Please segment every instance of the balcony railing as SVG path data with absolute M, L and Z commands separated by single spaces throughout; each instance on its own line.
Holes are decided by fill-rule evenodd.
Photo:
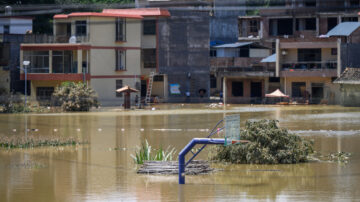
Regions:
M 53 65 L 53 67 L 52 72 L 50 72 L 50 68 L 48 67 L 28 67 L 28 73 L 74 73 L 78 73 L 77 68 L 77 63 L 76 61 L 69 67 L 70 66 L 62 67 L 56 67 L 56 65 Z
M 28 67 L 27 71 L 29 72 L 27 73 L 49 73 L 49 67 Z
M 29 35 L 24 35 L 24 42 L 22 43 L 70 43 L 70 40 L 71 36 L 63 35 L 55 35 L 57 36 L 43 34 L 37 35 L 39 34 L 27 34 Z M 84 43 L 89 42 L 89 35 L 84 35 L 86 36 L 75 36 L 74 44 L 75 43 Z
M 317 62 L 319 61 L 308 61 L 306 62 L 294 62 L 282 63 L 282 70 L 285 71 L 302 71 L 307 70 L 311 71 L 326 70 L 333 70 L 337 68 L 337 62 L 335 61 Z

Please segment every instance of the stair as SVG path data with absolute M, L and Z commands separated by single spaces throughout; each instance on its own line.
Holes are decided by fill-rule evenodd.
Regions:
M 149 76 L 149 78 L 147 88 L 145 100 L 145 105 L 149 104 L 151 100 L 151 94 L 152 90 L 153 80 L 155 73 L 153 72 L 151 72 Z

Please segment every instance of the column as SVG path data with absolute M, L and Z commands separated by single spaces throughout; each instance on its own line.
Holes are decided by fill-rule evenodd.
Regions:
M 82 73 L 82 50 L 80 49 L 78 50 L 77 51 L 77 73 Z
M 227 89 L 226 82 L 227 84 L 226 80 L 227 80 L 225 76 L 223 78 L 223 101 L 224 107 L 226 105 L 227 93 Z
M 52 64 L 53 56 L 53 51 L 51 50 L 49 50 L 49 73 L 53 73 L 53 64 L 52 66 L 53 62 Z
M 280 53 L 281 55 L 280 50 L 280 40 L 278 39 L 276 39 L 276 69 L 275 76 L 278 77 L 279 77 L 280 65 Z
M 163 77 L 164 81 L 163 79 L 164 89 L 164 99 L 167 103 L 169 90 L 168 87 L 168 79 L 167 75 L 164 74 Z
M 23 73 L 25 72 L 23 70 L 22 72 L 23 64 L 23 50 L 20 50 L 20 72 Z
M 340 77 L 341 73 L 341 65 L 342 67 L 341 58 L 341 38 L 338 38 L 337 43 L 337 76 Z

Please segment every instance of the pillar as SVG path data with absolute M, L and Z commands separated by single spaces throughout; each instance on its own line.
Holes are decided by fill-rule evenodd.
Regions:
M 276 39 L 276 64 L 275 62 L 276 66 L 276 70 L 275 75 L 277 77 L 279 77 L 280 65 L 280 54 L 281 56 L 280 47 L 280 40 L 278 39 Z
M 20 72 L 23 73 L 25 72 L 23 70 L 22 72 L 24 58 L 23 57 L 23 50 L 20 50 Z
M 80 49 L 78 50 L 77 51 L 77 73 L 82 73 L 82 50 Z
M 227 89 L 226 80 L 227 80 L 225 76 L 223 78 L 223 104 L 226 105 L 227 93 Z
M 168 76 L 167 75 L 163 75 L 163 80 L 164 78 L 163 82 L 164 86 L 164 100 L 167 101 L 168 99 L 169 90 L 168 85 Z
M 341 58 L 341 38 L 338 38 L 337 43 L 337 77 L 340 77 L 341 73 L 341 65 L 342 67 Z
M 53 67 L 52 63 L 53 57 L 53 51 L 51 50 L 49 50 L 49 73 L 53 73 Z

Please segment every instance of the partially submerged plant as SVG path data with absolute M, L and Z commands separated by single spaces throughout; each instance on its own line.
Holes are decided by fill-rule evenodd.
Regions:
M 46 137 L 26 136 L 14 136 L 8 137 L 4 136 L 0 136 L 0 148 L 5 148 L 9 149 L 16 148 L 29 148 L 45 146 L 61 146 L 74 145 L 83 144 L 83 143 L 72 137 L 64 138 L 63 136 L 62 138 L 56 137 Z
M 173 160 L 173 156 L 174 156 L 176 152 L 175 148 L 171 148 L 170 150 L 170 145 L 165 151 L 161 146 L 160 149 L 159 149 L 152 149 L 151 144 L 150 146 L 147 140 L 144 141 L 146 142 L 141 144 L 143 145 L 135 152 L 135 156 L 131 154 L 131 156 L 136 164 L 143 164 L 145 160 L 146 161 L 169 161 Z M 152 151 L 154 150 L 156 154 L 152 155 Z
M 277 120 L 262 120 L 253 122 L 247 121 L 245 125 L 245 129 L 240 131 L 241 139 L 247 140 L 251 143 L 226 146 L 219 146 L 215 147 L 214 152 L 209 156 L 212 160 L 229 162 L 234 163 L 267 164 L 288 164 L 293 163 L 306 162 L 309 154 L 313 153 L 312 142 L 304 139 L 297 135 L 291 133 L 286 129 L 282 129 L 277 126 Z

